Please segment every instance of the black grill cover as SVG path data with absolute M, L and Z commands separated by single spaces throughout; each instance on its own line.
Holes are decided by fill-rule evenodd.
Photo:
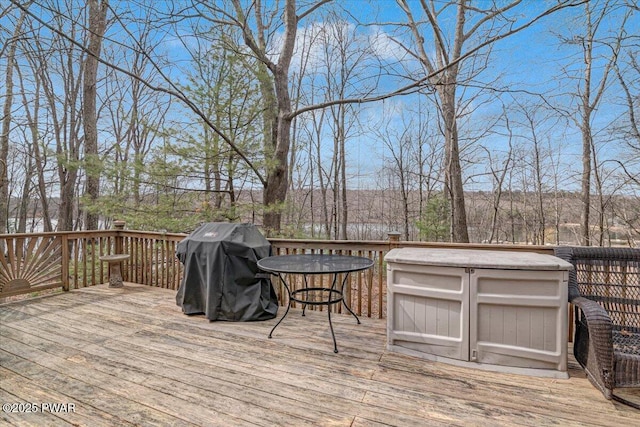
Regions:
M 277 298 L 268 275 L 262 273 L 257 266 L 257 260 L 271 255 L 271 245 L 253 224 L 206 223 L 194 231 L 177 245 L 176 255 L 184 265 L 184 276 L 175 300 L 185 314 L 204 314 L 210 320 L 245 321 L 273 319 L 276 315 L 278 307 Z

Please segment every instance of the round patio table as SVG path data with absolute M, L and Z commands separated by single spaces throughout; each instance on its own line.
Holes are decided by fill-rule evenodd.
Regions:
M 373 266 L 373 260 L 364 257 L 327 254 L 297 254 L 295 255 L 283 255 L 264 258 L 257 262 L 258 267 L 264 271 L 277 275 L 287 291 L 288 295 L 288 303 L 286 311 L 282 317 L 272 329 L 269 335 L 271 339 L 274 331 L 287 315 L 293 302 L 297 302 L 303 305 L 302 315 L 305 316 L 306 305 L 322 305 L 327 306 L 328 319 L 334 345 L 334 352 L 338 353 L 336 340 L 331 318 L 331 311 L 329 306 L 342 303 L 345 307 L 355 318 L 360 325 L 360 320 L 349 306 L 345 300 L 343 291 L 350 273 L 365 270 Z M 322 275 L 327 274 L 333 276 L 331 287 L 309 287 L 307 279 L 308 275 Z M 290 274 L 302 275 L 304 280 L 304 288 L 292 290 L 285 278 Z M 338 278 L 339 274 L 344 274 L 342 281 L 338 287 Z M 311 298 L 319 294 L 320 298 Z

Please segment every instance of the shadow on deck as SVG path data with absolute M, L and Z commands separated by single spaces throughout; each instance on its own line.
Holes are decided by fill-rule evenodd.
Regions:
M 262 425 L 326 425 L 349 426 L 394 425 L 408 426 L 425 425 L 581 425 L 640 425 L 640 412 L 606 399 L 590 384 L 574 360 L 570 359 L 570 379 L 564 380 L 495 373 L 435 363 L 385 351 L 385 321 L 364 318 L 359 326 L 351 316 L 334 315 L 334 325 L 340 353 L 334 354 L 325 313 L 312 312 L 303 318 L 294 310 L 277 329 L 272 340 L 266 338 L 275 321 L 243 323 L 210 322 L 202 316 L 185 316 L 175 304 L 175 291 L 129 284 L 122 289 L 111 289 L 102 285 L 39 298 L 0 305 L 0 401 L 32 413 L 0 412 L 0 420 L 13 425 L 83 425 L 90 426 L 165 425 L 169 426 Z M 44 403 L 72 404 L 57 408 Z

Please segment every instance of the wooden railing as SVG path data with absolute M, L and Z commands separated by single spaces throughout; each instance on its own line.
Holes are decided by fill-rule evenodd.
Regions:
M 182 278 L 182 265 L 175 256 L 177 244 L 185 238 L 186 234 L 136 231 L 124 229 L 124 223 L 117 221 L 113 230 L 0 235 L 0 302 L 4 298 L 24 294 L 36 293 L 44 290 L 57 288 L 65 290 L 74 289 L 108 282 L 107 264 L 99 259 L 104 255 L 126 253 L 131 256 L 122 266 L 123 279 L 128 282 L 177 290 Z M 396 234 L 391 233 L 386 241 L 338 241 L 316 240 L 270 239 L 274 254 L 315 253 L 333 253 L 363 256 L 375 260 L 372 269 L 349 276 L 344 290 L 356 314 L 384 319 L 386 312 L 386 268 L 383 258 L 389 250 L 396 247 L 455 248 L 504 250 L 511 251 L 530 251 L 553 254 L 553 247 L 504 245 L 430 243 L 398 241 Z M 275 279 L 273 282 L 279 296 L 286 295 L 282 286 Z M 320 276 L 311 280 L 320 282 L 312 285 L 322 286 L 322 282 L 330 279 Z M 302 286 L 301 282 L 291 278 L 294 287 Z
M 8 234 L 0 235 L 0 298 L 43 291 L 48 289 L 59 288 L 65 290 L 74 289 L 108 282 L 107 263 L 100 261 L 100 256 L 123 253 L 129 253 L 131 258 L 123 263 L 123 276 L 125 281 L 173 289 L 177 289 L 182 274 L 179 263 L 175 256 L 176 244 L 184 238 L 185 234 L 165 234 L 124 230 L 124 223 L 117 223 L 114 230 L 19 234 Z

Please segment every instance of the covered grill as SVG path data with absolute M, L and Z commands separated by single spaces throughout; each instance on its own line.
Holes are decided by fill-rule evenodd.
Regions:
M 175 256 L 184 264 L 184 275 L 175 300 L 185 314 L 204 314 L 210 320 L 242 321 L 263 320 L 274 318 L 277 313 L 278 305 L 277 298 L 268 275 L 261 272 L 257 266 L 257 260 L 271 255 L 271 245 L 253 224 L 205 223 L 178 244 Z

